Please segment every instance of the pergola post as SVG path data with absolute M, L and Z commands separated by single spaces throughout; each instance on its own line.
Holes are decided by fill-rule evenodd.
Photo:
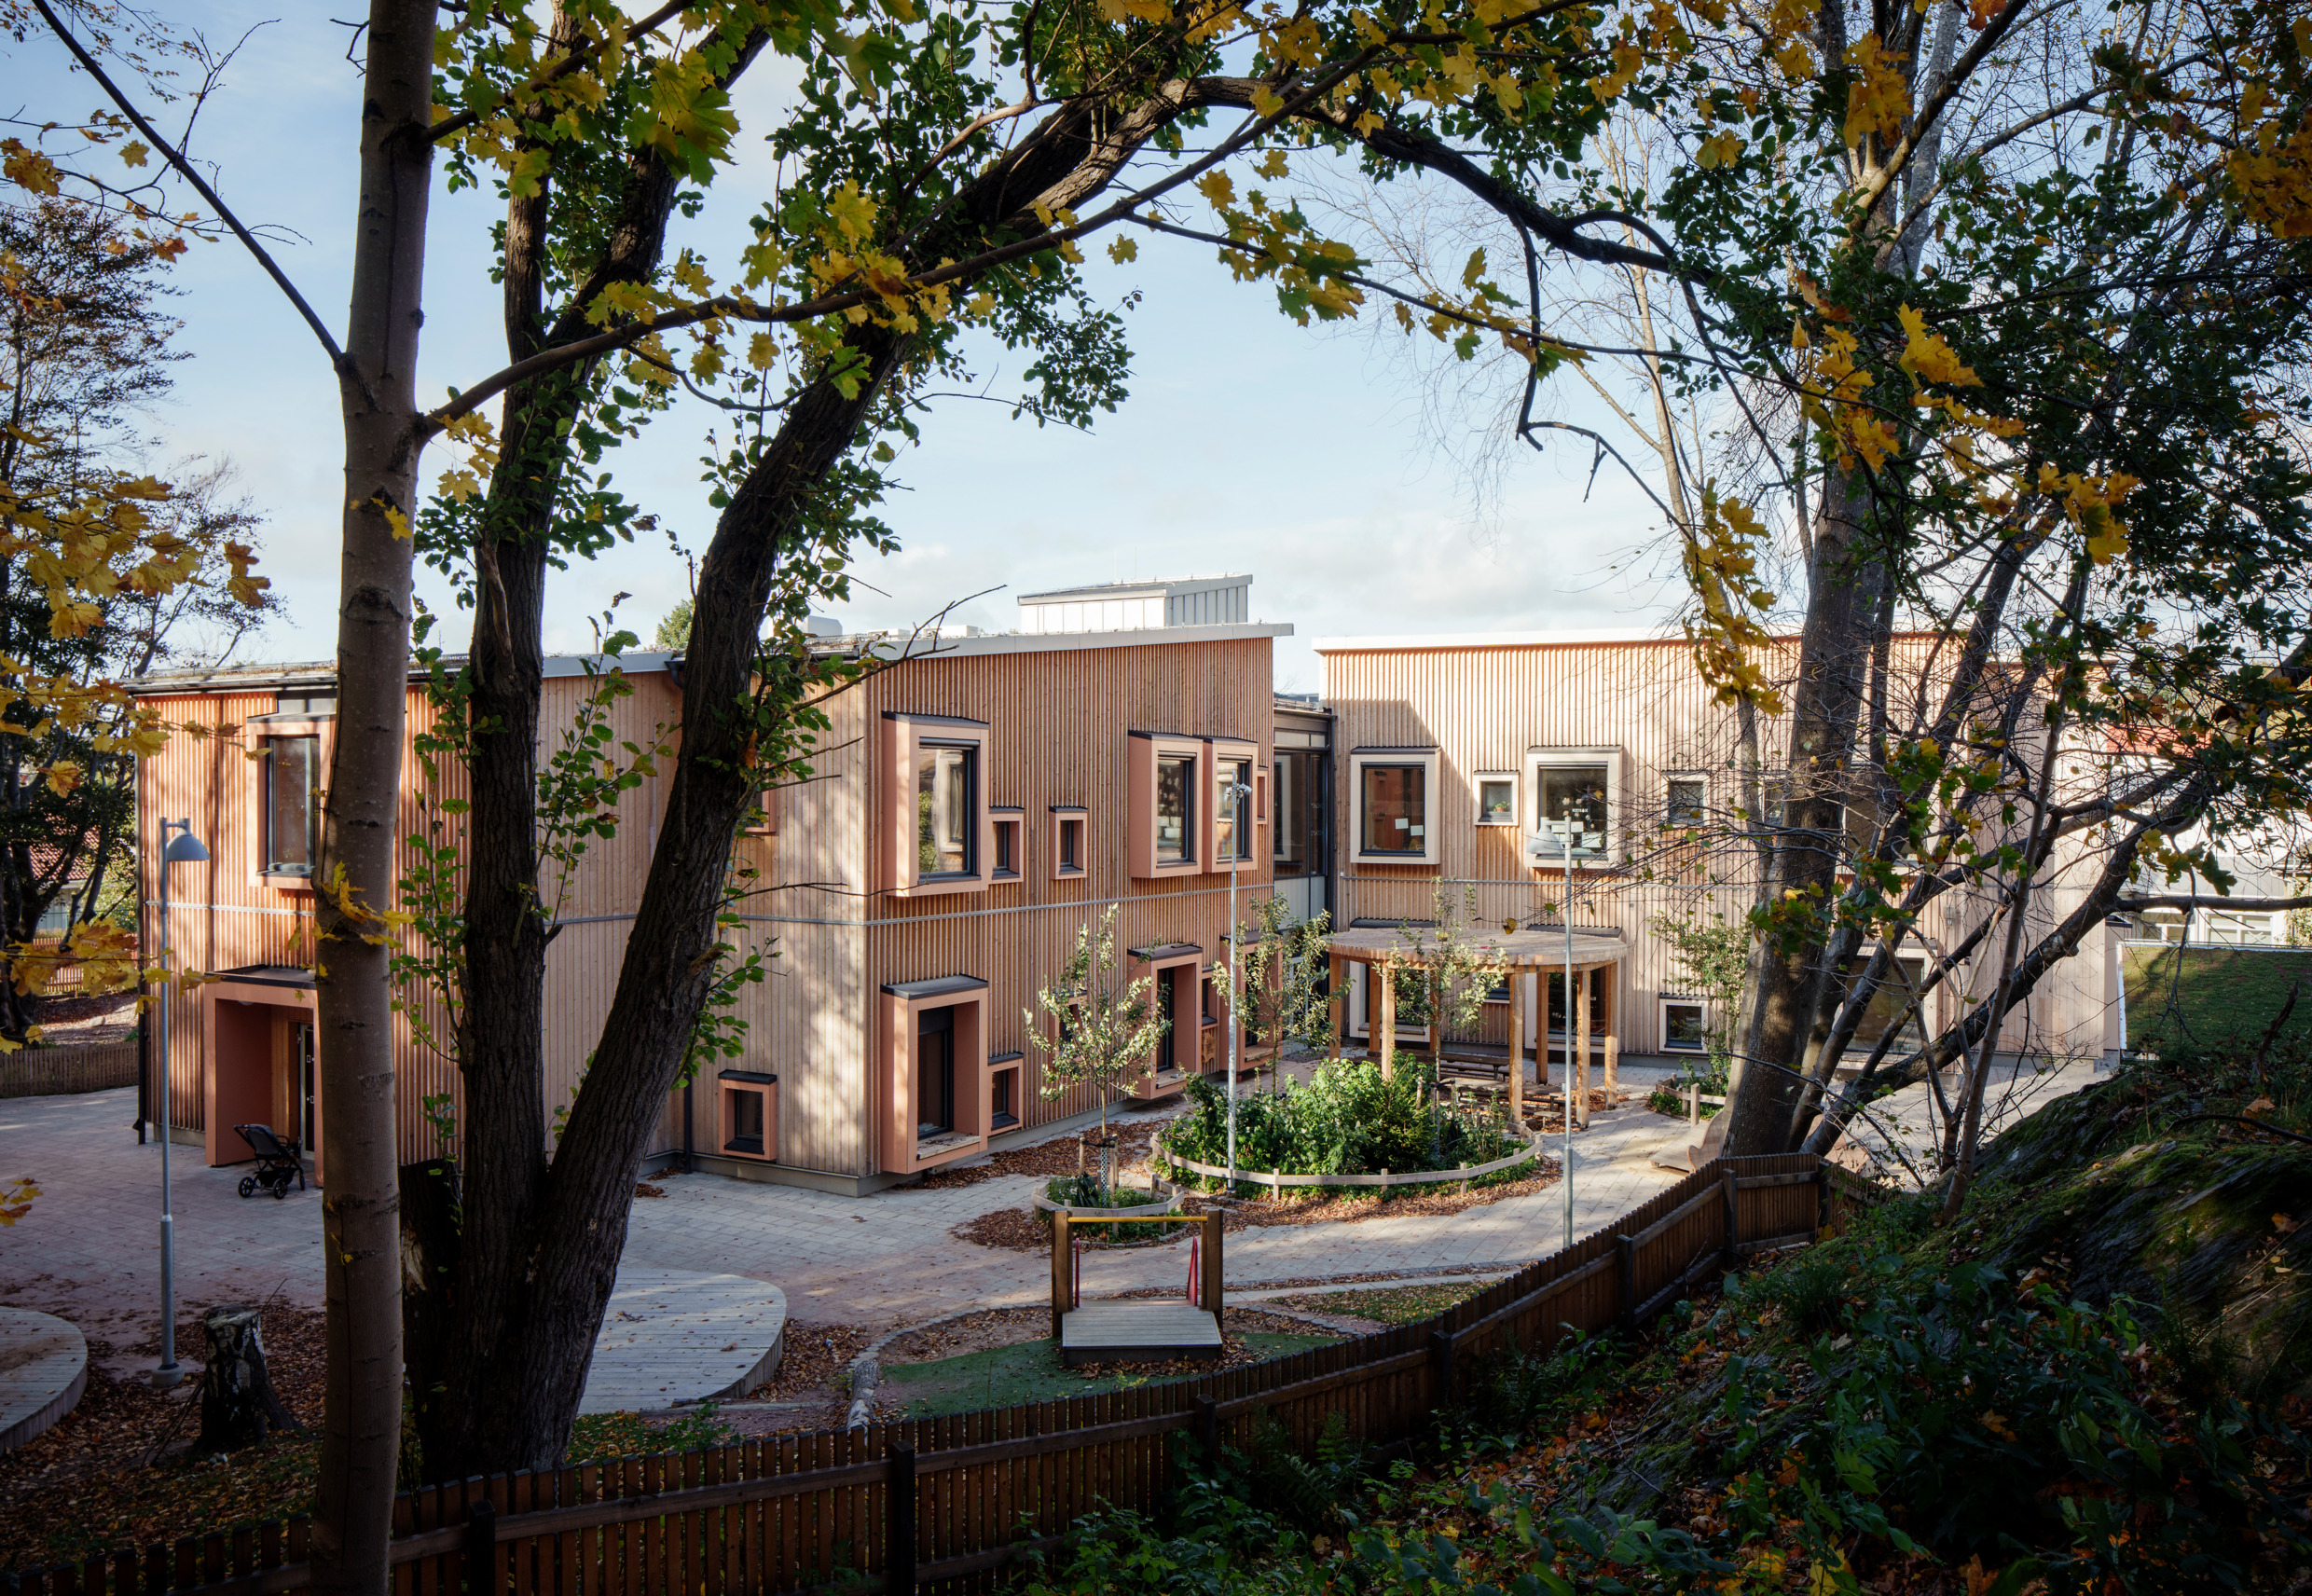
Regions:
M 1521 1135 L 1524 1128 L 1523 1091 L 1524 1055 L 1522 1038 L 1523 1011 L 1522 991 L 1524 972 L 1513 965 L 1508 972 L 1508 1062 L 1507 1096 L 1511 1124 Z
M 1381 1074 L 1383 1080 L 1391 1079 L 1396 1041 L 1395 965 L 1392 961 L 1368 966 L 1369 979 L 1379 979 L 1379 1031 L 1378 1041 Z
M 1330 952 L 1328 956 L 1328 1021 L 1330 1035 L 1330 1061 L 1337 1063 L 1342 1059 L 1347 983 L 1347 962 L 1338 952 Z
M 1428 1001 L 1430 1077 L 1433 1081 L 1439 1078 L 1441 1071 L 1442 1021 L 1442 1004 L 1443 995 L 1441 982 L 1431 966 L 1425 987 Z
M 1617 1103 L 1617 1055 L 1618 1052 L 1619 968 L 1617 964 L 1614 969 L 1614 978 L 1605 984 L 1603 996 L 1606 1011 L 1602 1027 L 1603 1031 L 1603 1088 L 1610 1106 Z
M 1576 991 L 1571 995 L 1568 1034 L 1568 1089 L 1578 1100 L 1577 1124 L 1586 1130 L 1590 1122 L 1590 976 L 1587 968 L 1576 970 L 1575 980 Z

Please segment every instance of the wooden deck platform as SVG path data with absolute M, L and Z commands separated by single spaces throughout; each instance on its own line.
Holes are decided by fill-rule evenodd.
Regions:
M 1224 1346 L 1215 1314 L 1179 1300 L 1083 1302 L 1062 1316 L 1060 1340 L 1063 1363 L 1070 1367 L 1093 1361 L 1152 1362 L 1179 1358 L 1219 1358 Z

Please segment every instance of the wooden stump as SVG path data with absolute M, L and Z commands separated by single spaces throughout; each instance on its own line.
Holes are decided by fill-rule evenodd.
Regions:
M 200 1393 L 201 1430 L 195 1450 L 200 1456 L 227 1452 L 264 1441 L 274 1428 L 303 1433 L 303 1428 L 286 1411 L 270 1383 L 261 1337 L 259 1309 L 248 1306 L 225 1306 L 210 1310 L 203 1321 L 207 1351 Z

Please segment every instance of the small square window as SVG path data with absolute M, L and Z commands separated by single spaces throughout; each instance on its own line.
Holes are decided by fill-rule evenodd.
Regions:
M 1022 1053 L 993 1055 L 989 1060 L 990 1131 L 1000 1131 L 1016 1128 L 1020 1123 Z
M 1665 824 L 1676 828 L 1698 828 L 1705 822 L 1707 806 L 1707 782 L 1700 777 L 1674 777 L 1668 780 L 1665 811 Z
M 998 881 L 1016 881 L 1022 877 L 1023 837 L 1025 822 L 1024 811 L 1015 808 L 991 807 L 990 815 L 993 842 L 993 866 L 991 879 Z
M 1698 1001 L 1665 999 L 1661 1005 L 1662 1029 L 1661 1047 L 1666 1053 L 1702 1053 L 1708 1051 L 1709 1038 L 1706 1021 L 1706 1005 Z
M 1079 806 L 1053 806 L 1050 812 L 1052 824 L 1052 874 L 1054 879 L 1080 877 L 1088 873 L 1088 812 Z
M 779 794 L 778 789 L 768 788 L 757 794 L 757 806 L 753 814 L 750 816 L 744 825 L 746 834 L 757 836 L 776 836 L 778 831 L 779 818 Z
M 1477 824 L 1483 826 L 1513 826 L 1517 823 L 1516 805 L 1516 780 L 1513 775 L 1504 773 L 1492 775 L 1480 774 L 1477 779 Z

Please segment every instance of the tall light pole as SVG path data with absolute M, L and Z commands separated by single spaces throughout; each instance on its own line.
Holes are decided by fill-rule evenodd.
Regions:
M 1236 913 L 1238 873 L 1248 832 L 1246 804 L 1253 790 L 1242 781 L 1232 781 L 1222 791 L 1232 815 L 1229 906 L 1229 1035 L 1227 1096 L 1227 1159 L 1230 1194 L 1232 1199 L 1236 1181 L 1236 1112 L 1238 1061 L 1241 1024 L 1238 1010 L 1239 964 L 1239 926 Z
M 1569 1250 L 1575 1242 L 1574 1154 L 1573 1140 L 1575 1119 L 1575 1025 L 1576 1015 L 1574 933 L 1571 919 L 1573 893 L 1573 799 L 1567 798 L 1562 805 L 1562 830 L 1559 838 L 1566 883 L 1561 910 L 1565 931 L 1564 1037 L 1564 1125 L 1563 1129 L 1564 1245 Z M 1582 1070 L 1586 1080 L 1587 1035 L 1579 1039 L 1583 1053 Z
M 173 1277 L 173 1228 L 171 1178 L 171 1143 L 170 976 L 168 971 L 170 866 L 180 863 L 207 861 L 210 857 L 200 841 L 190 832 L 191 819 L 172 820 L 162 818 L 159 833 L 164 840 L 159 864 L 159 966 L 162 971 L 158 1024 L 159 1141 L 161 1161 L 161 1213 L 159 1222 L 161 1302 L 161 1361 L 151 1376 L 154 1386 L 166 1390 L 178 1385 L 185 1376 L 175 1357 Z M 181 830 L 181 834 L 172 838 L 171 830 Z

